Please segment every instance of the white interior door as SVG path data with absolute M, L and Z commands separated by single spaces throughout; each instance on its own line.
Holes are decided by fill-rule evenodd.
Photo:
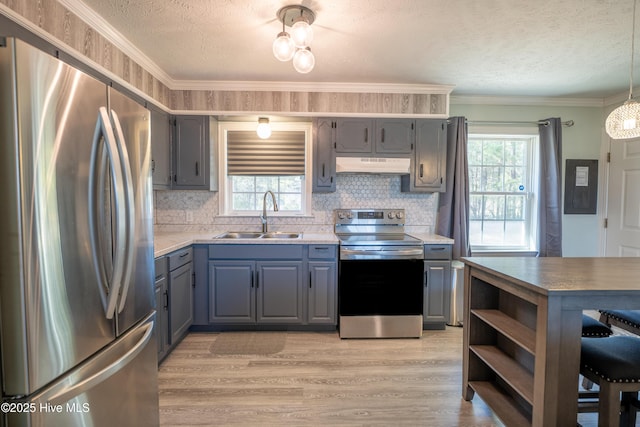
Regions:
M 608 226 L 606 232 L 606 256 L 640 256 L 640 139 L 615 140 L 611 141 L 611 151 L 610 174 L 608 190 L 608 203 L 607 208 Z

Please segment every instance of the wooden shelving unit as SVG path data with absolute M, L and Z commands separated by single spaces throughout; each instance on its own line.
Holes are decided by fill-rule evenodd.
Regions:
M 477 277 L 471 274 L 465 302 L 468 311 L 468 339 L 465 343 L 465 367 L 468 386 L 484 400 L 507 426 L 531 426 L 534 401 L 534 371 L 536 352 L 536 334 L 535 327 L 537 316 L 536 297 L 518 292 L 511 293 L 508 284 L 500 282 L 494 283 L 488 280 L 481 274 Z
M 640 273 L 640 265 L 635 258 L 498 257 L 471 257 L 462 259 L 465 264 L 465 290 L 462 397 L 466 400 L 472 400 L 475 394 L 481 397 L 507 426 L 555 427 L 576 425 L 578 410 L 578 391 L 583 310 L 603 309 L 610 307 L 618 309 L 637 309 L 640 299 L 637 279 Z

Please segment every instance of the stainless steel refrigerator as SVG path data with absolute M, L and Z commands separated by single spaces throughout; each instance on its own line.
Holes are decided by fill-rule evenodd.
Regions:
M 107 85 L 15 38 L 4 38 L 0 40 L 0 336 L 2 388 L 2 423 L 7 426 L 158 426 L 157 347 L 154 335 L 153 245 L 150 161 L 151 157 L 149 111 Z

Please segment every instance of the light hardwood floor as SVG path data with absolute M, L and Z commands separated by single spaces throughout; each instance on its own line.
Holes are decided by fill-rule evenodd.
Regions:
M 211 348 L 219 333 L 190 333 L 162 364 L 159 371 L 161 426 L 437 426 L 503 426 L 477 395 L 471 403 L 461 399 L 462 328 L 448 327 L 446 331 L 425 331 L 422 339 L 341 340 L 337 333 L 303 332 L 287 332 L 283 350 L 272 355 L 212 355 Z M 596 425 L 595 414 L 580 414 L 580 421 L 584 427 Z

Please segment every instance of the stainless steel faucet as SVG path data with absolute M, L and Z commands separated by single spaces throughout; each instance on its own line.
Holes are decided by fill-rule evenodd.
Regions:
M 274 193 L 270 190 L 268 190 L 264 193 L 263 200 L 263 209 L 262 213 L 260 217 L 262 224 L 262 232 L 267 232 L 267 221 L 266 200 L 267 194 L 270 194 L 272 198 L 274 212 L 277 212 L 279 210 L 278 207 Z

